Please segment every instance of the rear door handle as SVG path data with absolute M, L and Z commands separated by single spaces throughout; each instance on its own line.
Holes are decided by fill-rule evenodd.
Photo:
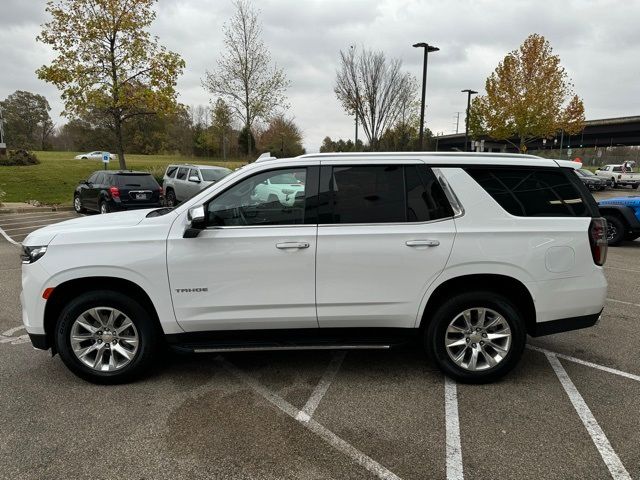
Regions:
M 305 242 L 285 242 L 283 243 L 278 243 L 276 244 L 276 248 L 281 249 L 304 249 L 309 247 L 309 243 Z
M 437 240 L 409 240 L 411 241 L 406 241 L 406 245 L 412 247 L 422 247 L 426 246 L 428 247 L 432 247 L 440 245 L 440 242 Z

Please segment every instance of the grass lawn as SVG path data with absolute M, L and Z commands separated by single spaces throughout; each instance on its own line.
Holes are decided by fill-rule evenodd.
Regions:
M 75 186 L 81 181 L 86 179 L 92 172 L 102 169 L 102 163 L 94 160 L 74 160 L 73 157 L 81 152 L 34 152 L 42 163 L 32 166 L 0 166 L 0 190 L 7 193 L 2 200 L 6 202 L 25 202 L 29 200 L 37 200 L 44 204 L 58 204 L 71 205 Z M 126 155 L 127 167 L 133 170 L 149 171 L 157 177 L 162 175 L 167 165 L 173 163 L 189 163 L 211 165 L 218 165 L 233 169 L 245 164 L 243 160 L 231 160 L 226 162 L 216 159 L 205 159 L 201 157 L 188 157 L 177 155 L 132 155 Z M 118 159 L 109 162 L 109 169 L 114 170 L 118 168 Z

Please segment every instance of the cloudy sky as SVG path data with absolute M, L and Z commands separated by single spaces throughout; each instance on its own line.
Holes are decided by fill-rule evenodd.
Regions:
M 438 46 L 441 51 L 429 56 L 426 125 L 435 132 L 455 133 L 455 113 L 465 109 L 467 97 L 459 91 L 466 88 L 483 91 L 484 81 L 507 52 L 518 47 L 529 34 L 538 33 L 547 37 L 574 82 L 576 91 L 584 100 L 588 119 L 640 114 L 640 1 L 618 0 L 495 0 L 422 0 L 254 0 L 261 13 L 264 40 L 277 64 L 284 69 L 291 83 L 289 113 L 303 130 L 305 146 L 309 152 L 317 151 L 323 138 L 353 138 L 353 118 L 344 114 L 333 92 L 339 50 L 356 45 L 384 51 L 390 56 L 402 59 L 404 69 L 421 78 L 422 53 L 410 45 L 422 41 Z M 222 26 L 232 13 L 231 0 L 159 0 L 153 31 L 168 48 L 181 54 L 187 65 L 178 85 L 179 101 L 187 105 L 207 104 L 211 98 L 200 85 L 205 71 L 214 67 L 222 45 Z M 0 99 L 19 89 L 45 94 L 51 104 L 54 121 L 60 125 L 66 121 L 60 114 L 63 108 L 57 89 L 35 78 L 34 70 L 52 58 L 52 52 L 34 40 L 46 18 L 43 0 L 0 0 Z M 463 132 L 463 118 L 461 113 L 460 127 Z

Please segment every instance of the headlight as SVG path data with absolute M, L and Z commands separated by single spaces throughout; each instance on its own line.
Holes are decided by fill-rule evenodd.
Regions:
M 47 246 L 37 246 L 31 247 L 23 246 L 22 249 L 21 259 L 23 264 L 29 264 L 35 262 L 45 254 L 47 250 Z

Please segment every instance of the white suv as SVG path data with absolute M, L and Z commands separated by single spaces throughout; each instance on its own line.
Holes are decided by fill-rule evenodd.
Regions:
M 527 334 L 535 336 L 592 326 L 598 321 L 608 289 L 602 266 L 606 256 L 605 224 L 591 195 L 566 163 L 522 155 L 414 153 L 355 154 L 317 154 L 253 163 L 236 171 L 178 207 L 75 219 L 37 230 L 24 240 L 22 294 L 23 320 L 35 348 L 57 351 L 71 371 L 90 381 L 108 383 L 126 381 L 146 370 L 164 345 L 188 352 L 219 352 L 281 349 L 384 348 L 415 341 L 422 343 L 434 362 L 448 375 L 464 382 L 489 382 L 507 373 L 521 357 Z M 291 188 L 288 199 L 259 196 L 255 192 L 285 175 Z

